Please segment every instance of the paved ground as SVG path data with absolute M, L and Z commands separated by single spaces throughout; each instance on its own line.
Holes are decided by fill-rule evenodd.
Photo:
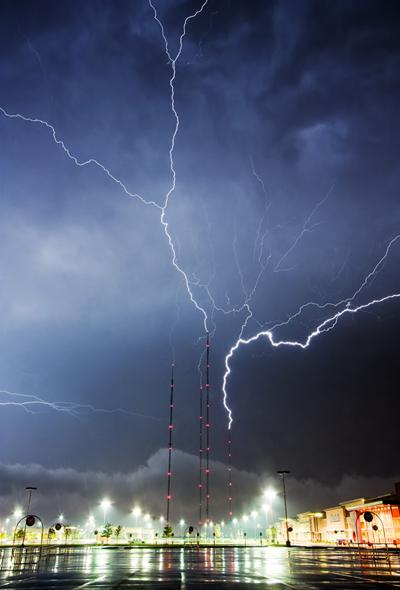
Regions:
M 54 553 L 46 558 L 42 558 L 39 566 L 32 564 L 18 564 L 26 570 L 19 573 L 10 568 L 9 553 L 2 557 L 0 576 L 0 588 L 25 590 L 50 589 L 76 590 L 81 589 L 117 589 L 134 588 L 159 590 L 166 589 L 194 590 L 209 587 L 224 589 L 266 589 L 270 590 L 281 589 L 310 590 L 324 588 L 328 585 L 341 590 L 363 588 L 400 588 L 400 554 L 392 554 L 388 563 L 385 553 L 370 553 L 360 554 L 356 551 L 333 549 L 313 549 L 265 547 L 231 548 L 111 548 L 72 548 L 64 553 L 53 549 Z

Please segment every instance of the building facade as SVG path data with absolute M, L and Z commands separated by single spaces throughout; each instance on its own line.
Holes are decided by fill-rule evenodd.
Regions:
M 347 546 L 354 544 L 360 544 L 368 546 L 400 546 L 400 482 L 395 484 L 395 492 L 372 498 L 358 498 L 340 503 L 336 506 L 324 509 L 319 512 L 306 512 L 298 514 L 296 519 L 289 519 L 288 526 L 292 529 L 288 536 L 293 544 L 311 544 L 320 543 Z M 277 542 L 283 544 L 286 540 L 286 521 L 282 519 L 275 525 L 277 532 Z

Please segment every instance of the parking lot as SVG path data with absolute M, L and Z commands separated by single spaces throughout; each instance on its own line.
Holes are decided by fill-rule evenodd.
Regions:
M 65 550 L 55 549 L 48 555 L 44 551 L 39 563 L 36 558 L 10 561 L 11 550 L 3 556 L 0 583 L 0 588 L 33 590 L 58 588 L 67 589 L 145 588 L 166 589 L 193 589 L 207 587 L 223 588 L 294 589 L 318 589 L 328 586 L 342 589 L 365 588 L 400 588 L 400 553 L 392 553 L 388 559 L 385 552 L 362 552 L 331 548 L 229 547 L 142 548 L 138 547 L 72 547 Z

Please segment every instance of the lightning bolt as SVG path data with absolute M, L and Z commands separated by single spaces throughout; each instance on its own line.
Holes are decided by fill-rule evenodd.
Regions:
M 208 329 L 208 316 L 206 310 L 195 298 L 192 288 L 195 286 L 179 263 L 173 239 L 169 229 L 169 224 L 167 220 L 167 209 L 171 198 L 176 188 L 176 173 L 174 161 L 175 144 L 180 125 L 180 120 L 175 105 L 175 84 L 177 63 L 182 53 L 184 40 L 188 23 L 199 15 L 204 9 L 209 0 L 204 0 L 199 9 L 185 18 L 179 40 L 178 50 L 173 58 L 170 51 L 164 28 L 153 2 L 149 0 L 149 5 L 153 11 L 154 19 L 160 27 L 161 35 L 164 42 L 165 53 L 171 68 L 171 75 L 169 81 L 170 90 L 171 110 L 175 120 L 175 124 L 170 143 L 169 154 L 170 169 L 172 178 L 171 185 L 164 198 L 163 205 L 145 198 L 137 193 L 132 193 L 122 181 L 118 178 L 103 164 L 93 157 L 83 161 L 77 157 L 57 134 L 55 127 L 45 120 L 34 117 L 29 117 L 19 113 L 10 113 L 0 105 L 0 111 L 5 117 L 43 126 L 50 131 L 54 143 L 61 148 L 70 160 L 78 167 L 95 166 L 104 172 L 112 181 L 118 185 L 127 196 L 138 200 L 144 205 L 156 208 L 160 213 L 160 222 L 167 240 L 172 256 L 172 264 L 183 279 L 191 302 L 203 317 L 203 325 L 206 333 Z
M 227 385 L 231 370 L 230 362 L 236 351 L 243 345 L 247 345 L 257 341 L 262 338 L 267 339 L 271 346 L 275 348 L 284 347 L 291 347 L 305 349 L 309 347 L 313 339 L 322 334 L 331 331 L 342 317 L 348 314 L 354 314 L 368 309 L 376 305 L 400 298 L 400 293 L 394 293 L 377 299 L 373 299 L 366 303 L 354 306 L 352 304 L 356 298 L 368 285 L 373 280 L 383 267 L 386 262 L 391 249 L 396 242 L 400 239 L 400 233 L 390 240 L 383 255 L 364 279 L 360 285 L 351 296 L 338 302 L 334 303 L 329 302 L 322 304 L 314 302 L 308 302 L 302 305 L 297 312 L 289 317 L 286 321 L 278 323 L 268 330 L 261 330 L 254 335 L 248 338 L 243 338 L 243 334 L 245 326 L 250 318 L 248 317 L 242 327 L 240 335 L 225 357 L 225 372 L 223 378 L 222 390 L 223 394 L 223 403 L 228 415 L 228 429 L 232 427 L 233 418 L 232 411 L 228 404 Z M 275 338 L 274 331 L 278 328 L 287 325 L 301 315 L 302 311 L 308 307 L 315 306 L 321 309 L 325 309 L 331 305 L 336 308 L 345 305 L 344 308 L 334 313 L 319 323 L 315 329 L 311 331 L 303 341 L 299 340 L 280 340 Z
M 99 408 L 89 404 L 84 404 L 68 401 L 50 401 L 36 395 L 10 391 L 4 389 L 0 391 L 0 406 L 14 406 L 23 408 L 27 412 L 31 414 L 37 414 L 42 412 L 35 411 L 35 408 L 43 407 L 52 410 L 70 415 L 76 417 L 83 415 L 98 413 L 109 414 L 114 414 L 118 413 L 133 416 L 155 420 L 160 420 L 153 416 L 127 410 L 123 408 Z
M 171 75 L 169 79 L 171 110 L 175 123 L 169 147 L 169 160 L 171 176 L 171 184 L 161 204 L 152 199 L 148 199 L 132 191 L 103 164 L 94 158 L 84 160 L 75 155 L 72 151 L 57 134 L 54 126 L 42 119 L 27 116 L 17 113 L 10 113 L 0 106 L 0 113 L 10 119 L 17 119 L 44 127 L 49 131 L 55 144 L 63 150 L 66 155 L 77 167 L 97 167 L 113 182 L 117 184 L 127 197 L 136 199 L 144 205 L 156 209 L 160 215 L 159 220 L 170 250 L 172 263 L 177 272 L 181 275 L 191 302 L 202 317 L 205 333 L 209 330 L 209 319 L 205 306 L 198 301 L 194 294 L 194 289 L 200 289 L 206 294 L 212 310 L 211 318 L 215 312 L 227 314 L 246 312 L 238 337 L 225 357 L 225 369 L 222 388 L 224 406 L 228 414 L 230 430 L 233 421 L 232 412 L 227 403 L 227 383 L 231 371 L 230 362 L 234 354 L 240 347 L 264 338 L 275 348 L 286 346 L 304 349 L 308 348 L 314 338 L 333 329 L 345 314 L 354 314 L 385 302 L 399 298 L 400 294 L 395 293 L 360 305 L 352 305 L 357 297 L 373 280 L 382 268 L 392 247 L 400 238 L 400 234 L 394 237 L 388 245 L 384 254 L 358 288 L 351 296 L 336 303 L 329 302 L 321 304 L 316 302 L 308 302 L 302 305 L 299 310 L 283 322 L 277 323 L 267 330 L 262 329 L 254 335 L 244 339 L 244 332 L 253 316 L 251 302 L 270 256 L 261 266 L 260 271 L 252 288 L 248 294 L 241 305 L 233 307 L 229 305 L 229 309 L 217 305 L 208 285 L 196 278 L 192 280 L 179 263 L 174 241 L 169 228 L 167 213 L 170 201 L 176 189 L 176 172 L 174 158 L 175 146 L 180 126 L 180 121 L 175 102 L 175 83 L 177 72 L 177 65 L 182 54 L 188 24 L 203 12 L 209 0 L 204 0 L 197 10 L 185 18 L 179 40 L 178 49 L 173 57 L 170 50 L 164 26 L 152 1 L 148 0 L 155 21 L 159 26 L 166 56 L 171 70 Z M 280 340 L 275 337 L 275 330 L 282 326 L 287 325 L 300 316 L 305 309 L 314 306 L 321 310 L 333 307 L 335 311 L 312 330 L 304 340 Z M 38 403 L 54 409 L 72 413 L 81 410 L 105 412 L 125 411 L 121 409 L 109 410 L 99 409 L 89 405 L 81 405 L 70 402 L 49 402 L 41 398 L 24 394 L 13 394 L 25 397 L 21 402 L 27 410 Z M 328 198 L 335 185 L 332 185 L 326 196 L 317 203 L 303 224 L 300 232 L 288 249 L 280 258 L 274 268 L 275 272 L 281 272 L 288 269 L 282 268 L 282 264 L 306 234 L 312 232 L 315 226 L 312 222 L 314 216 Z M 261 263 L 263 245 L 262 222 L 258 230 L 255 244 L 259 244 L 259 262 Z M 265 185 L 256 172 L 252 162 L 252 172 L 265 193 Z M 2 403 L 13 404 L 12 399 Z
M 259 175 L 256 170 L 253 158 L 250 156 L 250 160 L 251 170 L 253 175 L 257 181 L 261 188 L 265 201 L 263 214 L 260 219 L 257 230 L 256 234 L 256 238 L 254 244 L 254 249 L 253 256 L 256 257 L 256 251 L 258 248 L 258 260 L 259 264 L 262 264 L 261 260 L 263 254 L 265 237 L 268 230 L 267 228 L 263 233 L 262 231 L 266 218 L 272 203 L 269 199 L 266 187 L 263 179 Z
M 208 319 L 207 313 L 204 307 L 200 305 L 193 295 L 192 286 L 187 274 L 178 263 L 174 243 L 169 229 L 169 225 L 166 216 L 170 198 L 176 190 L 176 172 L 174 160 L 175 141 L 180 127 L 180 121 L 178 113 L 175 106 L 175 89 L 176 69 L 177 63 L 182 53 L 183 45 L 183 41 L 186 35 L 186 28 L 188 23 L 199 15 L 204 9 L 209 0 L 204 0 L 199 9 L 192 14 L 185 18 L 179 41 L 178 50 L 173 58 L 170 52 L 168 41 L 166 37 L 164 26 L 158 15 L 157 11 L 152 1 L 153 0 L 149 0 L 149 5 L 153 12 L 154 19 L 159 26 L 164 44 L 165 52 L 171 68 L 171 76 L 169 81 L 170 89 L 171 110 L 175 120 L 175 125 L 171 139 L 169 153 L 170 169 L 172 177 L 172 182 L 168 191 L 165 196 L 164 204 L 161 209 L 160 222 L 164 229 L 172 255 L 172 264 L 178 272 L 183 278 L 190 300 L 197 310 L 201 313 L 203 320 L 204 332 L 208 331 L 207 323 Z
M 156 207 L 157 209 L 161 210 L 162 208 L 159 204 L 152 200 L 147 200 L 137 193 L 130 192 L 124 183 L 113 175 L 108 168 L 96 159 L 92 158 L 85 160 L 80 160 L 66 145 L 64 141 L 59 138 L 56 132 L 55 127 L 46 121 L 39 118 L 26 116 L 19 113 L 10 113 L 0 106 L 0 112 L 6 117 L 10 119 L 18 119 L 27 122 L 43 126 L 49 130 L 52 136 L 54 143 L 62 149 L 67 156 L 76 166 L 80 167 L 95 166 L 102 170 L 111 180 L 117 184 L 128 197 L 137 199 L 145 205 Z
M 287 258 L 297 245 L 307 233 L 311 233 L 318 224 L 314 224 L 310 225 L 313 218 L 322 205 L 326 202 L 333 190 L 335 185 L 333 183 L 326 195 L 318 202 L 316 204 L 304 222 L 300 232 L 295 239 L 287 251 L 280 258 L 275 266 L 275 272 L 282 272 L 289 269 L 282 269 L 281 266 L 282 262 Z
M 169 80 L 171 109 L 175 122 L 169 149 L 169 158 L 171 177 L 171 185 L 166 193 L 162 204 L 151 199 L 147 199 L 138 193 L 130 191 L 125 184 L 110 171 L 105 165 L 95 158 L 82 159 L 75 155 L 62 139 L 58 135 L 54 126 L 47 121 L 36 117 L 30 117 L 20 113 L 10 113 L 0 105 L 0 114 L 9 119 L 16 119 L 28 123 L 41 126 L 50 132 L 53 142 L 62 149 L 66 156 L 78 167 L 97 167 L 113 182 L 117 184 L 126 196 L 140 201 L 144 205 L 154 208 L 160 212 L 160 223 L 166 237 L 171 253 L 173 266 L 183 279 L 190 300 L 203 319 L 204 332 L 208 333 L 208 315 L 205 307 L 200 304 L 194 295 L 193 287 L 201 287 L 209 297 L 212 309 L 211 319 L 214 333 L 215 327 L 212 316 L 217 308 L 208 287 L 204 286 L 197 280 L 191 281 L 185 271 L 178 262 L 178 258 L 173 238 L 169 229 L 169 224 L 167 218 L 167 211 L 170 200 L 176 188 L 176 172 L 174 160 L 175 142 L 179 131 L 180 121 L 175 105 L 175 91 L 176 69 L 178 61 L 181 56 L 188 23 L 202 13 L 209 0 L 204 0 L 199 9 L 185 18 L 179 40 L 178 48 L 174 58 L 171 53 L 163 24 L 152 1 L 149 0 L 149 5 L 152 9 L 154 18 L 160 29 L 166 56 L 171 69 L 171 75 Z M 4 390 L 0 394 L 14 396 L 11 399 L 0 401 L 0 405 L 17 405 L 23 407 L 27 412 L 36 413 L 31 409 L 37 406 L 45 406 L 53 410 L 65 412 L 73 416 L 82 411 L 93 412 L 113 413 L 118 412 L 129 413 L 121 408 L 110 410 L 99 408 L 86 404 L 77 404 L 73 402 L 51 402 L 34 395 L 21 394 Z M 171 327 L 171 340 L 174 327 Z M 130 413 L 134 415 L 141 415 L 136 413 Z
M 315 307 L 321 310 L 331 307 L 337 308 L 343 305 L 350 305 L 356 298 L 374 279 L 384 266 L 386 262 L 391 249 L 397 242 L 400 238 L 400 234 L 396 234 L 389 242 L 382 256 L 366 276 L 360 285 L 352 295 L 337 302 L 326 302 L 322 304 L 317 302 L 307 302 L 300 307 L 297 312 L 290 316 L 287 320 L 275 324 L 272 329 L 275 329 L 287 325 L 300 316 L 304 310 L 310 307 Z

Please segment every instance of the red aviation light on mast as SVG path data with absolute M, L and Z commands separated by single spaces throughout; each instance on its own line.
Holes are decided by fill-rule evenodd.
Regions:
M 198 481 L 199 499 L 199 517 L 198 524 L 201 525 L 202 523 L 203 497 L 203 490 L 202 492 L 203 485 L 202 481 L 203 459 L 203 387 L 204 386 L 200 385 L 199 396 L 199 477 Z
M 172 453 L 173 449 L 172 444 L 173 420 L 174 396 L 174 363 L 172 363 L 171 368 L 170 396 L 169 410 L 169 419 L 168 430 L 169 434 L 168 447 L 168 460 L 167 483 L 166 508 L 166 524 L 169 525 L 170 519 L 170 503 L 172 499 L 171 490 L 172 468 Z
M 207 331 L 206 338 L 206 381 L 205 385 L 206 393 L 206 432 L 206 466 L 205 470 L 206 484 L 206 522 L 209 523 L 209 511 L 210 489 L 209 481 L 210 469 L 209 459 L 210 457 L 210 399 L 210 359 L 209 355 L 210 349 L 210 343 L 209 334 Z

